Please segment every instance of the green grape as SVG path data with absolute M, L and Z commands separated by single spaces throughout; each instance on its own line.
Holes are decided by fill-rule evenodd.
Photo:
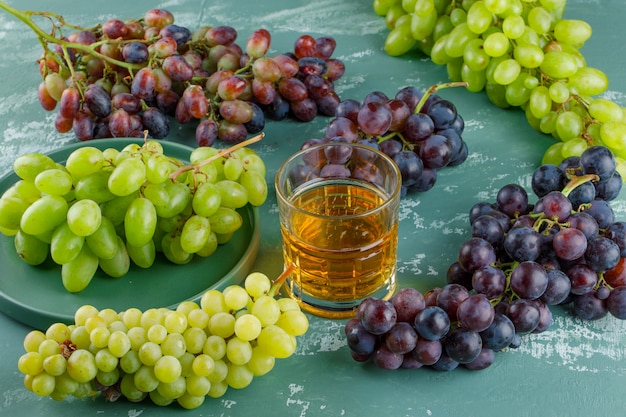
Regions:
M 471 31 L 467 23 L 463 22 L 458 25 L 449 33 L 445 47 L 445 51 L 448 57 L 455 58 L 462 57 L 465 47 L 470 40 L 477 38 L 477 34 Z
M 114 226 L 118 226 L 123 224 L 128 208 L 133 201 L 138 197 L 138 193 L 132 193 L 127 196 L 120 197 L 116 197 L 108 202 L 102 204 L 101 209 L 102 217 L 106 217 L 112 222 Z
M 72 331 L 70 335 L 70 341 L 78 348 L 84 349 L 88 349 L 91 343 L 89 335 L 89 331 L 87 330 L 85 326 L 76 326 Z
M 113 386 L 119 381 L 120 377 L 120 373 L 118 368 L 116 368 L 111 371 L 106 372 L 99 370 L 96 375 L 96 379 L 101 385 L 106 386 Z
M 505 98 L 508 103 L 512 106 L 523 106 L 529 101 L 532 89 L 527 88 L 525 84 L 525 79 L 530 76 L 525 73 L 521 73 L 513 82 L 506 86 L 505 94 Z
M 216 335 L 208 335 L 207 339 L 203 348 L 203 353 L 209 355 L 215 362 L 214 368 L 217 370 L 219 366 L 218 362 L 225 356 L 226 352 L 226 342 L 223 338 Z M 208 377 L 214 377 L 212 376 L 217 373 L 215 372 Z M 214 381 L 212 378 L 211 380 L 213 383 Z
M 94 355 L 90 351 L 83 349 L 77 349 L 71 354 L 67 360 L 67 372 L 69 376 L 79 383 L 87 383 L 94 379 L 97 373 L 97 368 Z
M 230 387 L 237 389 L 242 389 L 248 386 L 252 381 L 254 376 L 247 366 L 243 365 L 229 364 L 229 370 L 225 380 Z
M 164 312 L 159 309 L 155 308 L 150 308 L 142 313 L 140 320 L 140 325 L 147 330 L 147 329 L 156 324 L 162 324 L 164 319 Z
M 108 328 L 104 326 L 100 326 L 95 328 L 90 332 L 89 337 L 90 335 L 90 340 L 93 346 L 99 349 L 105 348 L 108 344 L 108 340 L 110 336 L 110 332 Z
M 411 19 L 410 26 L 411 36 L 417 41 L 423 41 L 433 33 L 436 24 L 438 20 L 438 16 L 437 11 L 433 9 L 428 13 L 424 15 L 413 14 Z
M 138 355 L 139 359 L 144 366 L 151 367 L 156 363 L 159 358 L 163 356 L 162 350 L 160 345 L 153 342 L 147 341 L 142 344 L 138 351 Z
M 290 335 L 295 336 L 300 336 L 305 334 L 308 329 L 309 325 L 308 320 L 306 316 L 302 311 L 293 309 L 282 312 L 276 324 Z
M 55 377 L 46 373 L 41 373 L 33 377 L 31 388 L 32 392 L 42 397 L 51 395 L 55 388 Z
M 67 222 L 64 222 L 53 231 L 50 247 L 50 253 L 52 258 L 56 263 L 61 265 L 69 262 L 76 258 L 82 249 L 85 242 L 85 237 L 77 235 L 71 230 Z
M 578 138 L 581 134 L 583 130 L 583 121 L 580 115 L 573 111 L 564 111 L 558 114 L 556 122 L 556 132 L 559 138 L 564 141 L 568 141 L 573 138 Z
M 141 361 L 139 358 L 138 351 L 131 349 L 125 354 L 120 358 L 119 363 L 120 369 L 127 374 L 134 374 L 142 365 Z
M 521 66 L 529 69 L 534 68 L 538 68 L 542 63 L 544 59 L 544 55 L 543 51 L 539 46 L 532 44 L 518 42 L 514 49 L 513 53 L 515 60 L 517 60 Z
M 156 248 L 154 240 L 150 240 L 149 242 L 144 245 L 140 246 L 134 246 L 130 244 L 126 243 L 126 249 L 130 258 L 133 263 L 141 268 L 147 269 L 151 267 L 154 263 L 156 259 Z
M 250 314 L 244 314 L 237 318 L 235 322 L 234 329 L 235 335 L 240 339 L 246 341 L 251 341 L 257 338 L 261 331 L 263 326 L 259 318 L 254 315 Z
M 417 0 L 415 3 L 414 9 L 411 11 L 417 15 L 422 16 L 429 15 L 432 11 L 437 12 L 434 1 L 432 0 Z
M 72 188 L 72 178 L 68 172 L 64 170 L 54 168 L 56 169 L 48 169 L 40 173 L 35 177 L 34 182 L 37 189 L 42 193 L 62 196 L 70 192 Z
M 238 285 L 231 285 L 226 287 L 223 291 L 224 301 L 226 305 L 230 310 L 237 311 L 242 309 L 246 307 L 250 301 L 250 297 L 245 288 Z
M 439 16 L 432 33 L 432 37 L 433 41 L 436 41 L 444 35 L 448 34 L 454 27 L 452 23 L 449 15 L 445 14 Z
M 491 102 L 495 105 L 500 108 L 509 108 L 511 105 L 507 102 L 506 97 L 506 87 L 489 81 L 488 75 L 486 73 L 487 81 L 485 87 L 485 91 L 487 96 Z
M 184 395 L 187 390 L 187 383 L 186 378 L 181 376 L 171 383 L 166 383 L 160 382 L 156 390 L 150 393 L 151 399 L 156 392 L 165 399 L 169 400 L 170 402 Z
M 543 55 L 545 56 L 540 66 L 541 71 L 551 78 L 560 79 L 565 79 L 574 75 L 578 69 L 578 65 L 575 57 L 570 53 L 559 51 L 551 51 Z
M 574 88 L 579 95 L 588 96 L 595 96 L 604 93 L 608 87 L 608 78 L 605 73 L 598 69 L 584 66 L 579 68 L 576 73 L 570 76 L 568 82 L 570 87 Z
M 112 332 L 109 337 L 107 347 L 108 349 L 115 357 L 120 358 L 124 357 L 131 349 L 131 343 L 129 338 L 126 332 L 119 330 Z
M 170 218 L 182 212 L 191 201 L 193 197 L 191 191 L 187 185 L 179 182 L 173 182 L 172 180 L 168 180 L 163 183 L 163 186 L 168 195 L 168 203 L 164 205 L 159 205 L 155 206 L 158 217 Z
M 520 74 L 521 70 L 521 66 L 519 62 L 514 59 L 510 58 L 502 61 L 498 64 L 494 70 L 493 74 L 493 78 L 495 82 L 502 85 L 506 85 L 510 84 L 517 79 Z
M 44 332 L 35 329 L 28 332 L 24 338 L 23 343 L 24 350 L 27 352 L 37 352 L 41 343 L 47 339 Z
M 537 34 L 542 35 L 547 33 L 551 28 L 553 24 L 553 17 L 545 8 L 538 6 L 533 8 L 529 11 L 527 16 L 528 26 L 532 28 Z
M 570 92 L 568 87 L 566 83 L 561 81 L 557 81 L 550 84 L 548 88 L 551 100 L 555 103 L 561 104 L 567 101 L 570 96 Z
M 275 298 L 269 295 L 263 295 L 255 299 L 254 304 L 250 310 L 251 314 L 255 315 L 260 320 L 263 327 L 270 325 L 275 324 L 278 319 L 280 315 L 280 308 Z
M 132 402 L 139 402 L 146 398 L 148 394 L 138 389 L 134 382 L 135 373 L 127 374 L 122 377 L 120 384 L 120 391 L 124 397 L 128 400 Z
M 157 221 L 157 210 L 150 200 L 142 197 L 138 197 L 130 204 L 125 215 L 124 225 L 126 240 L 129 244 L 138 247 L 145 245 L 151 241 L 156 229 Z
M 186 385 L 187 392 L 194 397 L 203 397 L 207 395 L 211 387 L 211 383 L 206 376 L 192 375 L 187 378 Z
M 401 0 L 401 3 L 402 7 L 406 13 L 413 13 L 415 9 L 415 6 L 417 2 L 417 0 Z
M 88 245 L 83 245 L 79 254 L 71 261 L 62 265 L 61 271 L 62 283 L 66 290 L 72 293 L 80 292 L 85 289 L 92 279 L 96 272 L 98 267 L 98 259 L 89 248 Z
M 485 70 L 473 71 L 468 65 L 464 64 L 461 70 L 461 80 L 469 84 L 466 87 L 468 91 L 474 92 L 478 92 L 483 90 L 486 84 L 486 79 Z
M 75 184 L 74 191 L 75 198 L 78 200 L 90 199 L 100 204 L 114 199 L 116 196 L 108 190 L 108 181 L 112 171 L 106 170 L 101 170 L 85 176 L 79 179 Z
M 25 233 L 32 235 L 39 235 L 51 231 L 65 220 L 68 212 L 68 204 L 66 200 L 60 196 L 48 195 L 44 195 L 38 200 L 31 204 L 24 212 L 21 218 L 20 227 Z
M 23 354 L 22 354 L 18 360 L 18 369 L 22 374 L 34 376 L 44 371 L 43 362 L 44 358 L 37 352 L 28 352 Z
M 0 227 L 11 230 L 15 230 L 19 229 L 22 216 L 28 207 L 28 203 L 19 198 L 4 196 L 0 200 Z
M 117 249 L 114 256 L 110 258 L 99 258 L 99 266 L 106 275 L 113 278 L 119 278 L 126 275 L 130 268 L 130 258 L 123 239 L 117 235 Z
M 279 305 L 281 312 L 283 312 L 291 310 L 301 310 L 301 309 L 297 301 L 291 298 L 279 298 L 277 301 Z
M 563 158 L 574 157 L 580 156 L 588 147 L 587 141 L 585 139 L 578 137 L 580 138 L 575 138 L 565 141 L 561 149 L 561 153 Z
M 487 8 L 484 1 L 477 1 L 472 4 L 467 12 L 467 20 L 468 28 L 473 32 L 477 34 L 481 34 L 491 27 L 493 23 L 493 17 L 492 13 Z
M 106 348 L 100 348 L 96 353 L 94 357 L 96 365 L 99 371 L 106 372 L 113 372 L 117 367 L 119 362 L 118 358 L 114 355 Z
M 264 274 L 260 272 L 253 272 L 248 274 L 244 282 L 244 287 L 250 296 L 255 299 L 268 294 L 271 288 L 271 282 L 269 278 Z
M 70 206 L 67 213 L 67 223 L 72 232 L 78 236 L 88 236 L 94 233 L 100 226 L 102 219 L 102 214 L 100 206 L 94 200 L 79 200 Z
M 106 217 L 102 216 L 100 226 L 91 234 L 85 237 L 85 241 L 94 254 L 101 259 L 110 259 L 114 257 L 118 249 L 117 235 L 113 223 Z
M 234 333 L 234 327 L 236 319 L 232 314 L 225 312 L 218 312 L 210 317 L 209 322 L 208 328 L 211 334 L 221 337 L 225 339 L 233 335 Z
M 532 91 L 530 95 L 529 102 L 529 107 L 532 114 L 536 118 L 540 119 L 547 115 L 551 111 L 552 105 L 552 100 L 551 100 L 548 87 L 544 86 L 536 86 Z
M 177 358 L 181 358 L 185 355 L 186 351 L 185 339 L 183 335 L 178 333 L 169 333 L 161 344 L 162 351 L 164 355 L 172 356 Z
M 484 40 L 483 47 L 485 53 L 491 57 L 500 57 L 506 54 L 510 47 L 509 39 L 501 32 L 493 32 L 487 36 Z
M 572 45 L 580 48 L 592 35 L 592 28 L 587 22 L 580 20 L 565 19 L 557 21 L 554 27 L 554 38 L 561 43 Z
M 252 349 L 252 355 L 249 362 L 248 362 L 247 366 L 255 377 L 261 376 L 266 374 L 272 370 L 275 364 L 275 358 L 267 353 L 257 346 Z
M 400 4 L 396 4 L 391 6 L 385 16 L 385 21 L 386 27 L 390 30 L 394 30 L 397 20 L 402 16 L 407 15 L 407 11 L 406 13 Z
M 34 181 L 38 174 L 46 170 L 58 168 L 55 161 L 47 155 L 36 153 L 29 153 L 17 157 L 13 163 L 13 169 L 19 178 L 35 183 Z
M 203 257 L 207 257 L 213 254 L 217 249 L 219 244 L 218 242 L 217 235 L 213 232 L 211 232 L 204 246 L 200 250 L 196 252 L 196 255 Z
M 225 381 L 221 381 L 215 382 L 211 381 L 211 386 L 207 395 L 208 396 L 212 398 L 219 398 L 223 396 L 226 392 L 228 389 L 228 385 Z
M 602 123 L 619 122 L 623 119 L 623 112 L 621 107 L 616 103 L 608 99 L 600 98 L 593 98 L 588 105 L 588 112 L 592 117 Z
M 268 194 L 268 187 L 264 176 L 259 172 L 255 170 L 249 170 L 242 173 L 239 179 L 240 184 L 247 190 L 247 197 L 250 204 L 254 206 L 261 206 L 266 201 Z
M 36 237 L 25 233 L 20 228 L 14 236 L 14 245 L 19 258 L 30 265 L 41 265 L 47 258 L 49 250 L 49 245 Z
M 181 241 L 180 234 L 173 235 L 171 234 L 167 234 L 162 237 L 161 243 L 161 248 L 163 253 L 167 259 L 173 263 L 182 265 L 190 262 L 193 258 L 193 254 L 188 252 L 184 251 L 181 245 Z
M 29 204 L 31 204 L 41 198 L 41 193 L 36 187 L 33 181 L 25 180 L 21 179 L 14 183 L 12 187 L 7 190 L 3 196 L 8 196 L 10 189 L 17 194 L 12 197 L 18 198 L 24 201 Z
M 81 178 L 101 170 L 104 164 L 104 156 L 101 150 L 95 147 L 85 146 L 75 150 L 69 155 L 65 164 L 66 168 L 74 178 Z
M 195 253 L 202 249 L 209 237 L 211 230 L 209 219 L 203 216 L 197 215 L 193 215 L 184 223 L 180 237 L 180 244 L 183 251 L 190 253 Z
M 603 123 L 600 129 L 600 137 L 602 141 L 605 145 L 613 150 L 621 151 L 626 149 L 626 124 L 619 122 L 610 122 Z
M 164 325 L 160 324 L 154 324 L 148 328 L 146 334 L 149 341 L 157 344 L 161 344 L 164 341 L 168 334 L 168 332 Z
M 146 167 L 142 160 L 138 158 L 131 157 L 124 160 L 118 165 L 114 169 L 111 174 L 108 181 L 108 187 L 111 193 L 117 196 L 126 196 L 133 193 L 139 189 L 146 179 Z
M 153 366 L 142 365 L 135 373 L 133 379 L 134 383 L 138 390 L 147 393 L 156 390 L 159 384 L 159 379 L 156 377 Z
M 286 358 L 292 355 L 295 351 L 296 347 L 290 335 L 281 328 L 273 324 L 263 328 L 257 340 L 259 347 L 268 354 L 277 358 Z
M 390 56 L 400 56 L 405 54 L 416 46 L 416 41 L 413 37 L 411 31 L 411 19 L 406 19 L 402 20 L 398 19 L 393 29 L 388 34 L 385 40 L 384 47 L 386 53 Z
M 156 377 L 160 382 L 167 383 L 172 383 L 176 381 L 181 375 L 182 369 L 181 365 L 178 359 L 172 356 L 164 355 L 158 359 L 154 366 L 154 373 Z
M 502 22 L 502 31 L 507 38 L 514 40 L 520 38 L 524 33 L 526 26 L 523 17 L 517 14 L 509 14 Z
M 438 65 L 445 65 L 451 59 L 446 53 L 445 48 L 448 40 L 449 34 L 444 34 L 437 40 L 434 43 L 431 50 L 430 58 L 432 62 Z
M 485 70 L 490 61 L 491 57 L 484 52 L 483 45 L 484 41 L 480 38 L 476 38 L 469 41 L 465 48 L 463 56 L 463 60 L 470 70 L 477 72 Z
M 176 166 L 169 157 L 161 153 L 152 154 L 145 160 L 146 172 L 146 179 L 151 183 L 156 184 L 160 184 L 167 180 L 169 176 L 176 170 Z
M 60 375 L 55 378 L 55 389 L 59 392 L 63 394 L 69 395 L 73 395 L 76 390 L 78 389 L 79 383 L 71 378 L 67 372 Z
M 204 396 L 193 396 L 187 392 L 180 397 L 176 399 L 177 403 L 183 408 L 188 410 L 195 409 L 201 406 L 204 402 L 206 397 Z
M 157 184 L 149 182 L 144 186 L 141 190 L 142 195 L 152 203 L 155 207 L 161 207 L 165 208 L 169 202 L 169 195 L 165 188 L 162 184 Z
M 215 184 L 220 194 L 221 206 L 236 209 L 245 206 L 248 202 L 248 196 L 247 189 L 243 185 L 238 182 L 230 180 L 222 180 Z
M 233 209 L 226 207 L 220 206 L 216 212 L 209 217 L 211 228 L 216 234 L 226 234 L 233 233 L 241 227 L 243 220 L 240 214 Z
M 226 355 L 230 363 L 236 365 L 245 365 L 250 359 L 252 355 L 252 348 L 251 344 L 247 341 L 242 340 L 235 336 L 229 339 L 227 343 L 226 351 Z
M 172 311 L 167 313 L 164 319 L 163 325 L 168 333 L 176 333 L 183 334 L 186 329 L 187 329 L 188 325 L 187 317 L 184 313 L 176 311 Z
M 49 326 L 45 333 L 47 338 L 55 341 L 60 344 L 68 340 L 70 334 L 70 330 L 68 326 L 63 323 L 57 322 Z
M 228 180 L 237 181 L 243 171 L 243 161 L 236 157 L 230 157 L 226 158 L 223 169 L 225 178 Z
M 461 8 L 453 8 L 450 12 L 450 16 L 451 22 L 455 27 L 463 23 L 466 23 L 467 19 L 467 14 L 465 10 Z
M 183 336 L 185 343 L 187 351 L 194 354 L 198 354 L 202 352 L 207 336 L 203 328 L 197 327 L 190 327 L 184 331 Z M 208 325 L 208 315 L 206 321 Z
M 486 7 L 491 13 L 495 14 L 499 14 L 503 13 L 508 9 L 509 5 L 509 0 L 485 0 L 484 2 Z

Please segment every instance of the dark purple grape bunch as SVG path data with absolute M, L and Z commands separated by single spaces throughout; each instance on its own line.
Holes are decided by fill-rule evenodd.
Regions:
M 495 203 L 481 202 L 474 205 L 469 214 L 471 237 L 461 245 L 457 261 L 449 267 L 447 281 L 464 287 L 471 292 L 485 296 L 495 307 L 496 311 L 503 313 L 513 322 L 518 335 L 545 331 L 551 324 L 551 306 L 558 305 L 570 310 L 577 317 L 587 320 L 596 320 L 610 314 L 620 319 L 626 319 L 626 222 L 617 221 L 609 202 L 619 194 L 622 182 L 614 156 L 605 146 L 589 147 L 579 158 L 570 158 L 560 166 L 545 164 L 535 170 L 531 179 L 532 188 L 538 198 L 534 204 L 530 203 L 527 191 L 519 184 L 508 184 L 499 189 Z
M 353 359 L 360 362 L 372 361 L 377 367 L 387 370 L 429 368 L 441 371 L 450 371 L 460 366 L 472 370 L 485 369 L 493 363 L 496 353 L 506 348 L 520 346 L 513 322 L 504 314 L 496 309 L 485 295 L 472 293 L 464 286 L 457 284 L 448 284 L 444 287 L 432 290 L 423 295 L 413 288 L 402 288 L 389 301 L 371 298 L 364 300 L 357 310 L 356 317 L 347 322 L 344 329 L 348 346 Z
M 165 138 L 170 132 L 170 119 L 182 124 L 196 123 L 195 134 L 198 146 L 212 146 L 218 139 L 227 143 L 239 143 L 264 129 L 266 116 L 278 120 L 289 116 L 302 121 L 312 121 L 318 114 L 332 116 L 340 101 L 333 84 L 345 71 L 343 61 L 331 57 L 337 44 L 332 37 L 313 38 L 305 34 L 295 41 L 293 52 L 271 56 L 267 55 L 271 42 L 270 32 L 264 28 L 254 31 L 242 46 L 237 43 L 238 34 L 235 28 L 226 25 L 204 26 L 193 31 L 174 23 L 174 16 L 166 9 L 151 9 L 139 20 L 110 19 L 93 29 L 79 29 L 62 40 L 81 46 L 69 49 L 66 56 L 59 44 L 47 49 L 39 63 L 43 80 L 38 89 L 39 101 L 45 110 L 51 111 L 58 107 L 55 127 L 59 133 L 73 132 L 81 140 L 109 137 L 140 137 Z
M 436 182 L 438 169 L 459 165 L 464 162 L 468 155 L 468 146 L 462 138 L 465 123 L 453 103 L 434 93 L 439 86 L 432 86 L 425 94 L 414 87 L 405 87 L 399 90 L 393 98 L 380 91 L 371 92 L 361 101 L 346 98 L 337 105 L 334 117 L 328 124 L 323 138 L 311 140 L 316 143 L 332 140 L 342 140 L 361 143 L 380 150 L 395 161 L 401 172 L 403 195 L 410 191 L 421 192 L 430 190 Z M 303 146 L 309 145 L 312 141 L 307 141 Z

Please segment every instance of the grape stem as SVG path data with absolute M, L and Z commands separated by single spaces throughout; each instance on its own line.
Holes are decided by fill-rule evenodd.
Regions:
M 273 282 L 271 287 L 268 293 L 269 296 L 275 297 L 280 291 L 280 289 L 285 282 L 288 277 L 293 271 L 296 267 L 292 264 L 285 269 L 277 279 Z
M 81 51 L 114 65 L 122 67 L 131 70 L 139 70 L 142 66 L 138 64 L 133 64 L 115 59 L 97 52 L 92 46 L 70 42 L 57 38 L 51 34 L 47 33 L 32 21 L 32 16 L 40 16 L 48 18 L 53 21 L 56 19 L 61 26 L 68 26 L 61 15 L 50 12 L 22 11 L 16 9 L 1 1 L 0 2 L 0 9 L 4 10 L 18 19 L 28 26 L 38 37 L 39 42 L 41 43 L 45 50 L 47 50 L 47 43 L 59 44 L 65 52 L 68 48 Z M 71 66 L 70 62 L 65 56 L 67 64 Z M 53 27 L 57 26 L 53 22 Z
M 444 83 L 436 84 L 431 86 L 427 89 L 415 108 L 414 113 L 419 113 L 425 104 L 429 97 L 437 92 L 442 89 L 448 88 L 461 87 L 467 87 L 469 84 L 466 82 L 448 82 Z
M 171 179 L 174 180 L 181 174 L 188 171 L 192 170 L 196 171 L 205 166 L 213 162 L 218 159 L 228 155 L 233 152 L 246 146 L 250 145 L 259 141 L 266 135 L 263 132 L 255 136 L 232 146 L 228 148 L 219 150 L 218 153 L 202 161 L 195 163 L 183 166 L 174 171 L 170 176 Z
M 595 174 L 588 174 L 584 175 L 579 175 L 581 176 L 575 175 L 570 177 L 570 180 L 561 192 L 567 197 L 573 190 L 582 184 L 591 181 L 599 181 L 599 176 Z

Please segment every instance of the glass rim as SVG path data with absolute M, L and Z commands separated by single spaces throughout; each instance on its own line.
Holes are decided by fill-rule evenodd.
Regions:
M 316 217 L 327 218 L 356 218 L 371 215 L 386 208 L 390 205 L 400 200 L 402 184 L 402 176 L 398 166 L 392 158 L 381 151 L 366 145 L 353 142 L 324 142 L 297 151 L 287 158 L 279 167 L 276 173 L 274 182 L 277 199 L 277 201 L 289 205 L 290 209 Z M 347 145 L 353 148 L 357 148 L 365 150 L 372 153 L 381 158 L 390 166 L 396 177 L 396 185 L 389 194 L 385 193 L 385 200 L 381 205 L 369 210 L 359 213 L 337 216 L 313 213 L 293 205 L 288 197 L 285 195 L 281 181 L 289 164 L 301 156 L 309 152 L 329 146 L 330 145 Z M 349 180 L 352 178 L 333 177 L 328 178 L 319 178 L 319 182 L 326 180 Z M 377 190 L 385 192 L 378 185 Z M 357 180 L 360 182 L 367 182 L 362 180 Z

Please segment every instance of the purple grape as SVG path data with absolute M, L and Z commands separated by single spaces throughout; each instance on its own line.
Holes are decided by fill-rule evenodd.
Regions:
M 413 86 L 408 86 L 401 89 L 396 93 L 395 98 L 404 101 L 407 105 L 412 113 L 414 112 L 417 105 L 421 99 L 423 95 L 420 90 Z
M 440 358 L 443 350 L 443 346 L 439 339 L 431 340 L 419 337 L 415 347 L 411 353 L 415 359 L 424 365 L 432 365 L 437 362 Z
M 450 328 L 450 319 L 446 312 L 441 307 L 435 306 L 427 306 L 416 315 L 414 326 L 419 336 L 428 340 L 438 340 L 447 334 Z
M 488 298 L 481 294 L 475 294 L 468 297 L 460 303 L 457 309 L 457 316 L 460 326 L 470 331 L 480 332 L 488 328 L 491 324 L 495 315 L 495 311 Z
M 626 222 L 619 221 L 613 223 L 605 230 L 604 235 L 605 237 L 610 239 L 617 244 L 620 249 L 620 256 L 625 258 L 626 254 Z
M 386 344 L 380 344 L 374 352 L 372 356 L 372 360 L 374 364 L 378 367 L 382 369 L 389 370 L 394 370 L 400 368 L 403 362 L 404 356 L 405 355 L 401 354 L 395 353 L 389 350 Z
M 551 326 L 553 317 L 552 312 L 548 306 L 543 302 L 539 300 L 535 300 L 535 305 L 538 309 L 540 313 L 540 317 L 539 321 L 537 325 L 533 331 L 533 333 L 540 333 L 545 331 Z
M 397 322 L 385 335 L 385 343 L 390 352 L 404 354 L 410 352 L 415 348 L 417 342 L 418 336 L 412 325 L 406 322 Z
M 600 229 L 605 229 L 611 225 L 615 220 L 615 216 L 614 212 L 609 203 L 603 200 L 595 199 L 588 204 L 590 205 L 584 207 L 583 211 L 591 215 L 596 221 Z
M 477 294 L 482 294 L 488 298 L 491 299 L 501 296 L 506 291 L 506 275 L 501 269 L 491 265 L 486 265 L 475 270 L 472 276 L 472 287 Z
M 457 311 L 458 307 L 464 300 L 470 296 L 468 289 L 463 286 L 456 284 L 447 284 L 442 289 L 437 298 L 437 305 L 445 311 L 451 321 L 457 321 Z
M 591 182 L 587 182 L 579 185 L 575 188 L 568 194 L 568 198 L 571 202 L 573 207 L 577 209 L 584 204 L 588 204 L 596 198 L 596 188 Z
M 487 241 L 485 239 L 473 237 L 464 242 L 461 246 L 457 259 L 459 263 L 468 273 L 472 273 L 477 269 L 483 266 L 488 265 L 496 261 L 496 254 L 492 245 Z
M 359 101 L 352 99 L 343 99 L 337 107 L 335 111 L 335 117 L 340 118 L 346 118 L 350 120 L 355 124 L 357 123 L 357 117 L 361 104 Z
M 448 284 L 458 284 L 468 289 L 472 289 L 472 274 L 471 274 L 464 270 L 458 262 L 454 262 L 448 269 L 446 275 L 446 280 Z
M 417 181 L 412 186 L 408 187 L 410 191 L 423 192 L 427 191 L 433 188 L 436 182 L 437 178 L 437 170 L 432 168 L 428 168 L 424 167 L 422 173 Z
M 539 299 L 549 305 L 557 305 L 565 301 L 570 293 L 571 287 L 571 282 L 568 276 L 563 271 L 556 269 L 546 270 L 548 281 L 546 289 Z
M 571 202 L 564 194 L 559 191 L 550 191 L 547 195 L 543 196 L 537 204 L 541 206 L 541 210 L 548 219 L 555 220 L 559 222 L 564 222 L 570 215 L 573 207 Z
M 375 350 L 378 340 L 377 336 L 370 333 L 364 328 L 360 320 L 356 318 L 352 318 L 345 324 L 344 331 L 348 346 L 354 353 L 365 355 L 371 355 Z
M 488 213 L 495 209 L 494 204 L 487 202 L 479 202 L 474 204 L 471 208 L 469 212 L 469 221 L 470 225 L 479 217 Z
M 448 128 L 454 124 L 457 115 L 457 111 L 455 106 L 451 101 L 440 99 L 430 104 L 427 110 L 427 114 L 432 118 L 435 125 L 435 129 L 438 130 Z
M 547 273 L 541 265 L 532 261 L 525 261 L 518 264 L 513 270 L 510 275 L 510 285 L 513 292 L 521 298 L 530 299 L 535 299 L 540 297 L 546 290 L 548 283 Z
M 584 256 L 587 265 L 596 272 L 602 272 L 610 269 L 616 266 L 621 257 L 621 250 L 617 244 L 611 239 L 604 237 L 597 237 L 588 241 L 586 250 Z
M 586 149 L 580 156 L 580 164 L 583 174 L 596 174 L 601 180 L 606 180 L 613 175 L 616 169 L 616 162 L 613 153 L 607 148 L 603 146 L 593 146 Z
M 482 370 L 488 368 L 494 362 L 495 358 L 495 352 L 491 349 L 483 347 L 479 355 L 472 361 L 463 365 L 466 368 L 470 370 Z
M 615 317 L 622 320 L 626 320 L 626 287 L 615 287 L 611 292 L 606 301 L 607 308 L 610 313 Z
M 477 217 L 471 225 L 471 233 L 472 237 L 479 237 L 489 242 L 494 247 L 500 246 L 504 241 L 505 235 L 500 222 L 492 216 L 485 214 Z
M 561 259 L 571 261 L 579 258 L 583 256 L 587 248 L 587 238 L 583 232 L 575 228 L 564 228 L 557 232 L 552 241 L 552 246 L 556 255 Z
M 596 198 L 598 198 L 607 201 L 611 201 L 618 197 L 623 185 L 623 181 L 622 177 L 618 171 L 615 171 L 612 176 L 605 180 L 594 183 L 596 190 Z
M 578 317 L 584 320 L 597 320 L 606 316 L 608 312 L 607 304 L 607 300 L 600 299 L 596 297 L 595 292 L 591 291 L 590 292 L 580 295 L 574 297 L 572 306 L 574 314 Z
M 489 348 L 495 350 L 501 350 L 509 346 L 512 342 L 516 333 L 514 323 L 504 314 L 500 313 L 496 313 L 492 322 L 489 327 L 481 332 L 480 333 L 483 343 L 483 347 Z
M 326 157 L 331 164 L 343 164 L 347 163 L 350 159 L 352 155 L 353 150 L 352 146 L 347 145 L 343 145 L 340 143 L 345 143 L 348 141 L 346 139 L 340 136 L 329 138 L 328 143 L 335 144 L 324 147 L 324 152 Z
M 419 156 L 425 167 L 439 169 L 448 165 L 452 157 L 452 150 L 449 141 L 444 135 L 434 134 L 422 141 L 419 147 Z
M 550 164 L 543 164 L 533 172 L 531 183 L 532 190 L 538 197 L 542 197 L 552 191 L 561 191 L 566 184 L 567 180 L 564 170 L 558 166 Z
M 458 367 L 459 363 L 450 357 L 444 350 L 441 355 L 438 361 L 432 365 L 432 369 L 443 372 L 448 372 L 452 371 Z
M 407 119 L 403 130 L 403 134 L 406 140 L 413 143 L 419 143 L 434 134 L 435 130 L 434 122 L 428 115 L 421 113 L 412 113 Z
M 511 218 L 515 217 L 517 215 L 526 213 L 528 206 L 528 196 L 526 190 L 521 186 L 517 184 L 507 184 L 499 189 L 496 198 L 496 202 L 500 210 Z
M 418 155 L 412 151 L 408 150 L 404 150 L 399 152 L 398 152 L 392 157 L 399 169 L 402 177 L 402 184 L 406 186 L 414 185 L 419 179 L 422 174 L 424 166 L 422 161 Z
M 518 227 L 510 230 L 506 235 L 504 239 L 503 246 L 506 252 L 512 259 L 520 262 L 529 261 L 533 261 L 537 259 L 541 253 L 542 238 L 540 234 L 532 228 L 526 227 Z
M 585 212 L 575 212 L 567 219 L 570 224 L 570 228 L 574 228 L 580 230 L 585 236 L 587 240 L 591 239 L 598 236 L 599 231 L 599 227 L 596 220 L 589 214 Z M 607 234 L 611 229 L 612 225 L 607 229 Z
M 386 300 L 376 299 L 372 299 L 366 303 L 360 311 L 360 319 L 365 329 L 369 332 L 375 335 L 380 335 L 389 331 L 397 321 L 397 313 L 392 303 Z
M 591 292 L 597 283 L 597 273 L 588 266 L 584 264 L 574 264 L 565 271 L 571 282 L 571 293 L 577 295 L 585 294 Z
M 461 364 L 469 363 L 478 357 L 482 349 L 482 340 L 478 332 L 466 329 L 462 327 L 458 327 L 451 330 L 446 336 L 444 343 L 444 349 L 448 356 L 453 360 Z
M 399 290 L 392 296 L 390 300 L 396 310 L 397 316 L 397 322 L 405 322 L 413 324 L 417 314 L 425 308 L 425 301 L 423 295 L 417 290 L 413 288 L 407 287 Z
M 516 333 L 523 334 L 531 333 L 537 326 L 541 317 L 540 312 L 532 300 L 524 299 L 515 299 L 509 303 L 506 312 L 506 314 L 512 322 L 515 328 Z

